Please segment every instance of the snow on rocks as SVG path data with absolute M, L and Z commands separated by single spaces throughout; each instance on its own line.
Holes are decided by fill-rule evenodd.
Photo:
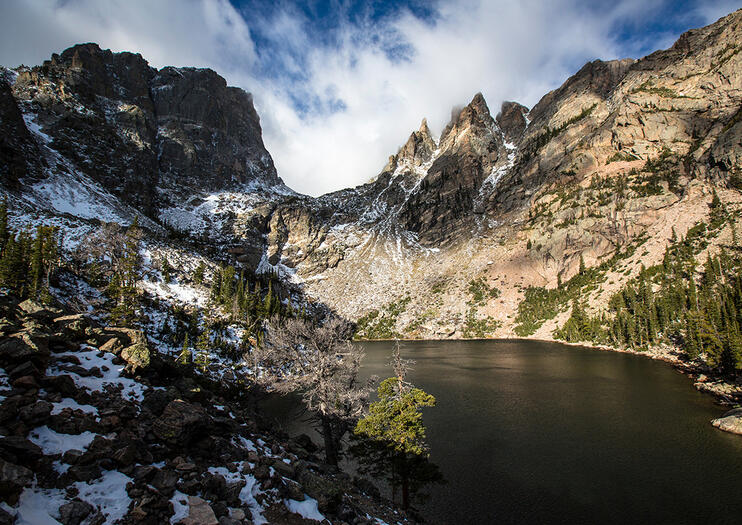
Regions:
M 99 415 L 98 410 L 95 406 L 84 404 L 80 404 L 72 398 L 63 398 L 61 402 L 52 403 L 53 407 L 51 414 L 52 415 L 60 414 L 65 408 L 69 408 L 73 410 L 78 410 L 98 416 Z
M 322 522 L 326 519 L 324 515 L 319 512 L 317 500 L 306 496 L 303 501 L 289 500 L 291 499 L 285 500 L 286 507 L 290 512 L 301 515 L 303 518 Z
M 101 352 L 96 348 L 84 345 L 80 351 L 55 354 L 57 358 L 67 356 L 78 359 L 81 365 L 90 370 L 98 370 L 95 374 L 83 376 L 62 364 L 58 365 L 50 370 L 49 375 L 61 375 L 65 374 L 71 376 L 77 386 L 92 392 L 103 392 L 110 388 L 120 391 L 122 398 L 130 400 L 143 401 L 146 387 L 137 381 L 121 376 L 126 364 L 114 364 L 115 355 Z
M 95 506 L 106 518 L 106 523 L 114 523 L 126 516 L 131 500 L 126 489 L 127 483 L 132 482 L 131 478 L 118 471 L 104 471 L 99 479 L 89 482 L 78 482 L 74 484 L 81 499 Z
M 65 503 L 64 491 L 56 489 L 45 489 L 35 487 L 25 489 L 21 495 L 16 509 L 11 509 L 15 514 L 15 525 L 60 525 L 59 519 L 60 515 L 57 509 Z
M 1 496 L 0 515 L 21 524 L 121 523 L 217 523 L 233 525 L 272 523 L 299 523 L 301 519 L 340 523 L 339 511 L 346 522 L 367 523 L 366 514 L 385 518 L 392 515 L 388 507 L 356 490 L 349 475 L 330 472 L 310 450 L 317 451 L 309 438 L 294 440 L 268 432 L 258 434 L 256 416 L 243 388 L 210 379 L 155 353 L 151 362 L 132 378 L 124 368 L 122 359 L 98 348 L 114 340 L 109 337 L 124 337 L 124 329 L 91 327 L 87 330 L 62 329 L 59 319 L 80 319 L 57 311 L 52 315 L 24 305 L 0 303 L 0 314 L 25 329 L 47 334 L 49 350 L 31 364 L 19 365 L 31 375 L 16 378 L 17 356 L 0 353 L 0 371 L 14 367 L 4 383 L 12 382 L 10 398 L 0 401 L 3 431 L 0 441 L 2 472 L 15 473 L 16 482 Z M 0 332 L 0 346 L 9 337 Z
M 84 451 L 90 444 L 96 436 L 94 433 L 87 431 L 77 435 L 58 433 L 46 426 L 42 426 L 33 430 L 29 434 L 29 441 L 39 446 L 45 454 L 52 455 L 63 454 L 71 450 L 75 450 Z
M 237 464 L 236 471 L 230 472 L 226 467 L 209 467 L 207 472 L 220 475 L 228 482 L 234 482 L 245 483 L 239 494 L 239 498 L 242 503 L 250 508 L 253 521 L 256 525 L 267 522 L 262 514 L 262 509 L 260 505 L 256 500 L 256 496 L 262 492 L 260 489 L 256 479 L 253 475 L 243 474 L 246 469 L 245 466 L 246 462 L 241 462 Z

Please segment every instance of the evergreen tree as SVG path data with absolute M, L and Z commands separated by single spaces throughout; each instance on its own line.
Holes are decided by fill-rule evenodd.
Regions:
M 378 453 L 372 459 L 373 463 L 380 467 L 378 460 L 386 458 L 391 472 L 390 481 L 393 485 L 398 482 L 402 489 L 402 507 L 408 509 L 410 504 L 410 490 L 414 471 L 413 466 L 421 459 L 429 456 L 422 416 L 422 408 L 436 405 L 434 397 L 408 383 L 405 378 L 410 364 L 401 359 L 398 343 L 393 354 L 392 363 L 395 375 L 382 381 L 378 388 L 379 400 L 370 405 L 368 415 L 358 421 L 354 432 L 356 436 L 367 439 L 377 446 Z
M 29 281 L 29 290 L 31 297 L 37 298 L 42 284 L 43 270 L 43 255 L 44 231 L 42 226 L 38 226 L 36 236 L 33 241 L 33 246 L 31 254 L 31 259 Z
M 234 286 L 235 274 L 235 268 L 230 265 L 221 270 L 221 284 L 219 292 L 219 302 L 223 305 L 231 305 L 235 290 Z
M 124 326 L 135 326 L 138 322 L 140 302 L 137 285 L 141 272 L 141 262 L 140 247 L 142 235 L 138 225 L 138 216 L 127 230 L 123 240 L 123 246 L 119 246 L 117 257 L 118 263 L 109 287 L 109 295 L 112 299 L 114 304 L 111 310 L 111 320 L 115 323 Z
M 170 283 L 172 275 L 173 269 L 168 260 L 167 257 L 163 256 L 161 262 L 160 267 L 161 265 L 161 271 L 163 282 L 166 284 Z
M 221 267 L 215 271 L 212 280 L 210 294 L 210 298 L 212 302 L 218 303 L 221 296 L 222 276 L 223 267 Z
M 188 335 L 186 332 L 185 336 L 183 346 L 178 358 L 178 363 L 184 365 L 190 364 L 192 359 L 192 353 L 189 344 Z
M 204 280 L 206 267 L 203 261 L 200 261 L 193 274 L 193 281 L 197 284 L 203 284 Z

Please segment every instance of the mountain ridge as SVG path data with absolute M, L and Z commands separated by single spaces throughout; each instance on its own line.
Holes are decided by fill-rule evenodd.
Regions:
M 637 60 L 591 61 L 529 109 L 515 102 L 503 102 L 495 117 L 480 92 L 454 115 L 436 143 L 424 120 L 372 182 L 313 198 L 295 193 L 283 185 L 262 142 L 259 122 L 250 95 L 229 86 L 214 71 L 191 68 L 150 68 L 141 56 L 100 50 L 94 43 L 75 46 L 39 66 L 4 74 L 13 80 L 0 94 L 0 102 L 9 106 L 1 123 L 16 142 L 2 145 L 8 175 L 5 184 L 9 196 L 22 194 L 12 180 L 24 177 L 46 191 L 44 199 L 32 198 L 52 216 L 77 209 L 57 196 L 74 190 L 61 184 L 70 172 L 118 211 L 105 216 L 125 223 L 138 214 L 154 232 L 170 230 L 207 244 L 223 261 L 232 258 L 254 270 L 275 272 L 302 287 L 308 295 L 354 320 L 411 295 L 408 305 L 395 321 L 395 333 L 418 337 L 462 337 L 471 309 L 467 304 L 469 280 L 481 279 L 504 292 L 474 309 L 474 320 L 493 319 L 488 336 L 512 336 L 515 316 L 526 286 L 551 286 L 574 275 L 581 259 L 591 267 L 658 228 L 669 210 L 685 209 L 677 230 L 691 229 L 690 217 L 701 220 L 713 189 L 735 206 L 738 194 L 729 187 L 731 174 L 739 164 L 739 58 L 741 10 L 705 28 L 684 33 L 672 47 Z M 586 199 L 597 180 L 631 177 L 630 195 L 613 203 Z M 676 173 L 657 194 L 644 195 L 649 174 L 641 170 L 668 151 Z M 224 109 L 235 99 L 241 109 L 233 119 Z M 581 196 L 569 207 L 563 206 L 564 194 Z M 430 295 L 443 283 L 451 290 L 441 296 Z M 86 165 L 99 157 L 106 171 Z M 122 101 L 106 113 L 113 96 Z M 103 152 L 114 149 L 118 154 L 109 160 Z M 103 128 L 92 133 L 90 120 Z M 606 299 L 596 299 L 594 306 L 599 309 Z M 33 160 L 46 157 L 47 167 Z M 24 207 L 25 197 L 13 201 Z

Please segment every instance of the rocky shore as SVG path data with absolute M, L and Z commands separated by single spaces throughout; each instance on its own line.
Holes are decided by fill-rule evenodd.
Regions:
M 382 500 L 371 484 L 323 464 L 312 441 L 306 435 L 292 440 L 265 425 L 255 410 L 256 393 L 237 383 L 217 383 L 150 350 L 143 333 L 135 330 L 98 327 L 83 314 L 74 314 L 28 301 L 20 302 L 2 295 L 0 307 L 0 523 L 85 525 L 119 523 L 203 525 L 331 523 L 348 524 L 413 523 Z

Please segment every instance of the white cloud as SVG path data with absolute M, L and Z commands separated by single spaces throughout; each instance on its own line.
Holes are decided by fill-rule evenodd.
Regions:
M 705 24 L 710 24 L 717 21 L 720 18 L 736 10 L 741 8 L 739 0 L 715 0 L 717 1 L 702 2 L 696 7 L 695 12 L 703 18 Z
M 237 11 L 227 0 L 114 0 L 104 3 L 94 0 L 34 0 L 0 3 L 0 64 L 39 63 L 54 52 L 81 41 L 95 41 L 106 48 L 139 52 L 155 66 L 174 65 L 211 66 L 231 83 L 253 92 L 263 126 L 265 142 L 283 179 L 296 190 L 314 195 L 361 183 L 376 175 L 424 116 L 438 134 L 449 120 L 451 107 L 467 103 L 477 91 L 482 91 L 494 115 L 503 99 L 516 100 L 531 106 L 549 90 L 558 86 L 587 60 L 619 58 L 670 44 L 675 35 L 668 35 L 659 42 L 619 42 L 611 34 L 615 23 L 638 24 L 667 5 L 666 0 L 625 0 L 599 9 L 579 0 L 539 1 L 453 0 L 440 4 L 435 22 L 424 22 L 405 12 L 381 25 L 342 24 L 335 44 L 319 44 L 299 12 L 287 6 L 269 20 L 255 18 L 255 13 Z M 271 46 L 273 56 L 259 56 L 248 29 L 250 25 L 260 24 L 263 37 L 281 46 Z M 697 11 L 710 22 L 732 9 L 732 1 L 705 2 Z M 383 50 L 388 43 L 403 42 L 411 52 L 409 60 L 391 60 Z M 307 106 L 297 111 L 292 97 L 304 100 Z M 342 100 L 343 111 L 330 112 Z

